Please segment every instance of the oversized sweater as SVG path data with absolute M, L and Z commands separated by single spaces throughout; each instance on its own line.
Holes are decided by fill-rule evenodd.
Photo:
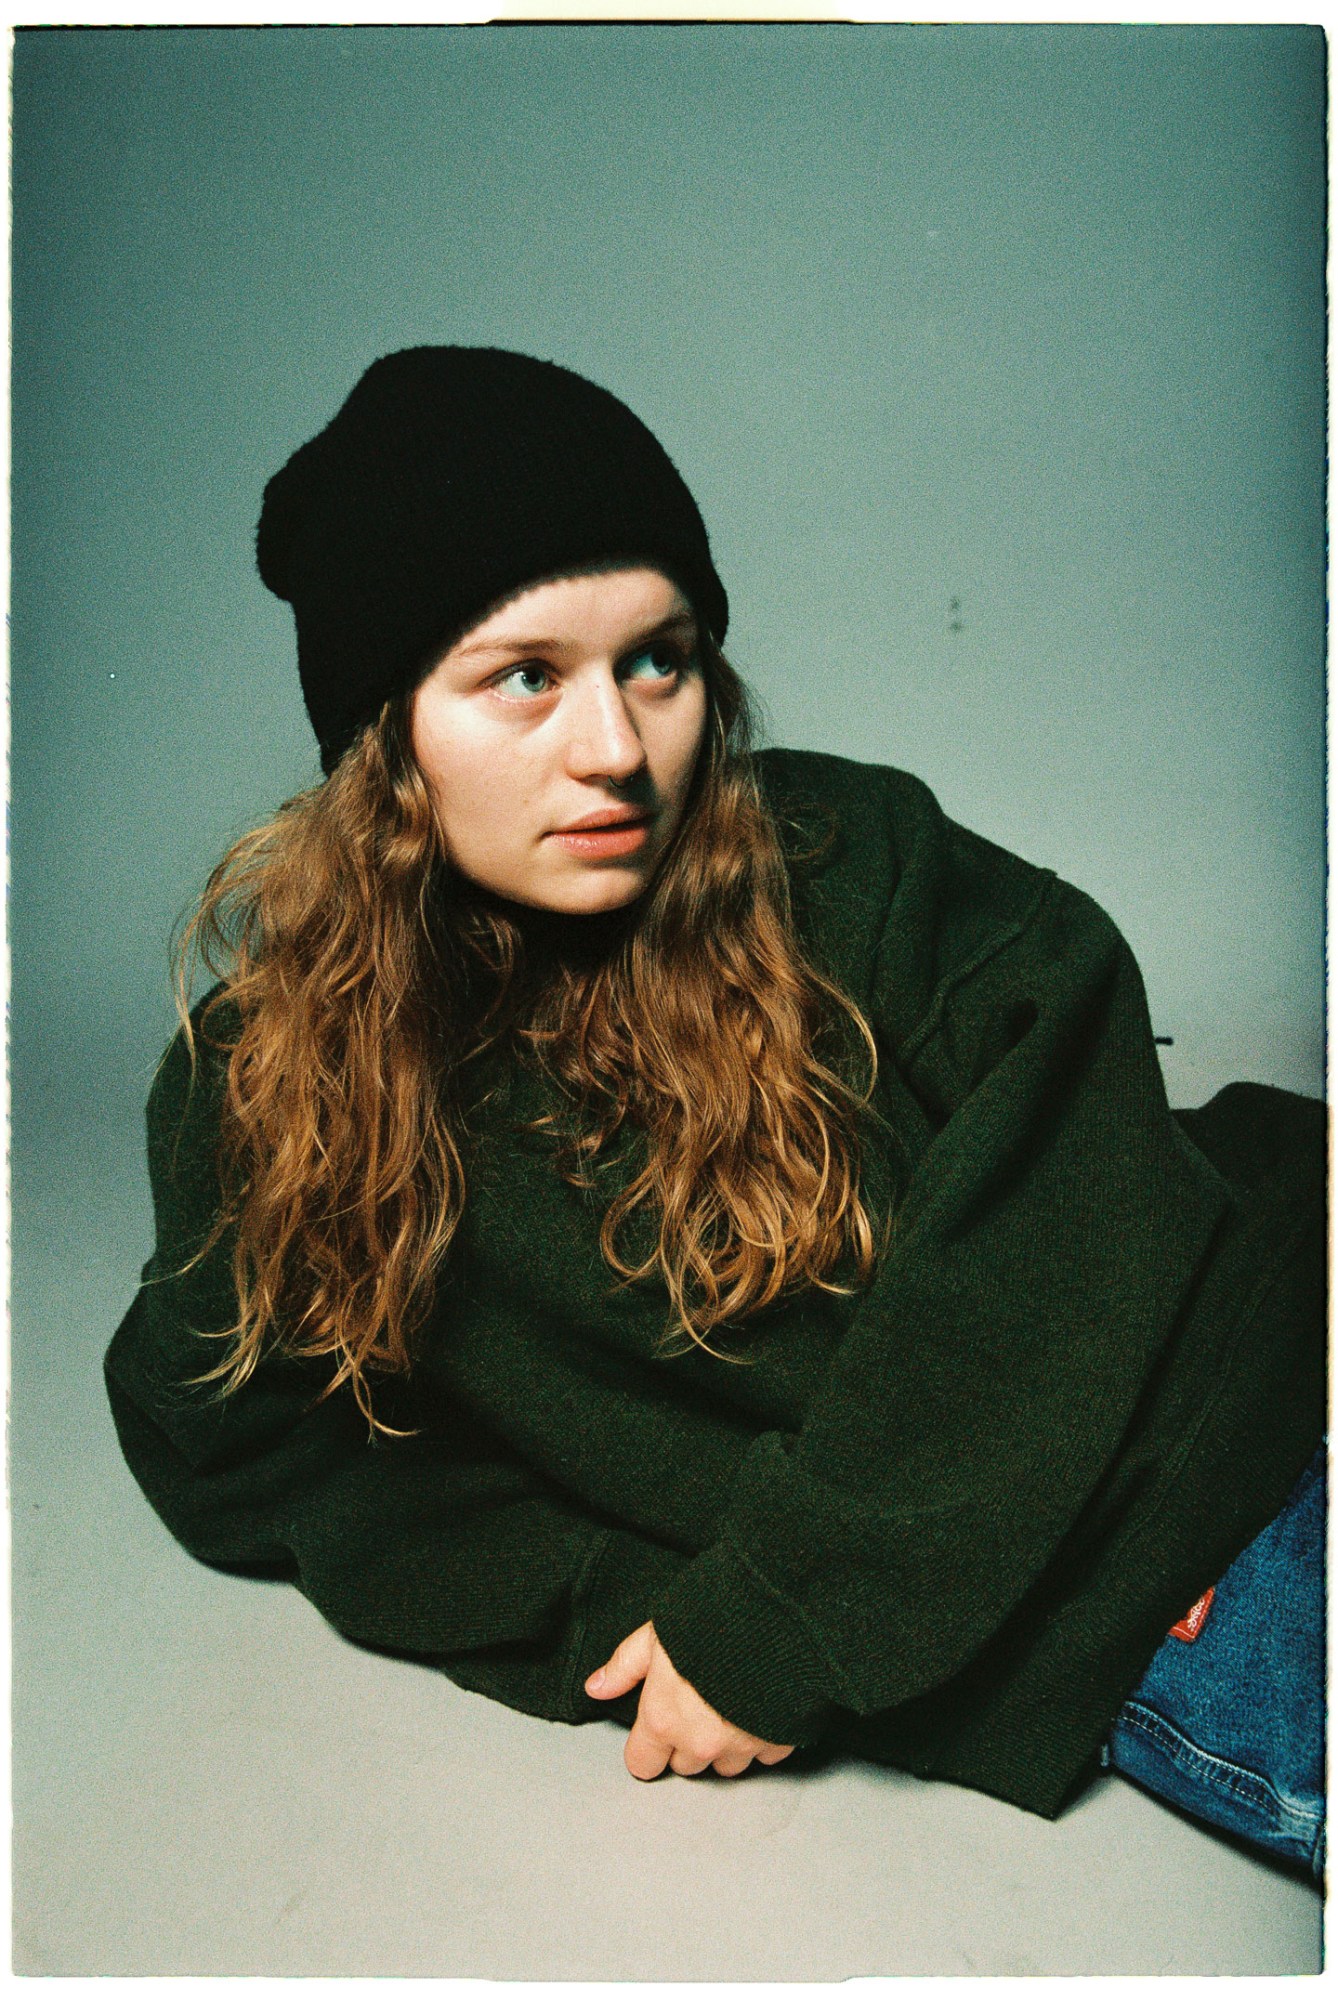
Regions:
M 157 1246 L 107 1356 L 107 1384 L 125 1456 L 148 1497 L 186 1549 L 214 1564 L 282 1569 L 350 1639 L 437 1662 L 455 1682 L 547 1719 L 633 1718 L 637 1692 L 603 1705 L 584 1694 L 584 1677 L 648 1618 L 679 1672 L 728 1720 L 775 1743 L 828 1742 L 915 1772 L 965 1782 L 1052 1817 L 1091 1767 L 1109 1723 L 1170 1627 L 1278 1510 L 1322 1434 L 1325 1408 L 1325 1108 L 1263 1085 L 1234 1084 L 1197 1111 L 1169 1111 L 1138 967 L 1114 925 L 1085 894 L 951 822 L 913 776 L 829 756 L 774 750 L 757 759 L 787 847 L 797 927 L 807 954 L 865 1010 L 879 1045 L 878 1122 L 864 1142 L 864 1196 L 894 1221 L 874 1282 L 852 1298 L 806 1290 L 716 1335 L 738 1359 L 662 1349 L 668 1296 L 657 1279 L 618 1289 L 597 1242 L 612 1183 L 574 1189 L 555 1172 L 550 1139 L 518 1127 L 554 1103 L 544 1080 L 519 1063 L 505 1071 L 466 1156 L 468 1198 L 412 1371 L 381 1408 L 416 1435 L 374 1441 L 348 1393 L 319 1399 L 329 1368 L 272 1355 L 231 1398 L 188 1385 L 220 1352 L 200 1335 L 234 1319 L 229 1240 L 183 1276 L 216 1211 L 221 1059 L 206 1052 L 193 1091 L 180 1039 L 157 1074 L 147 1113 Z

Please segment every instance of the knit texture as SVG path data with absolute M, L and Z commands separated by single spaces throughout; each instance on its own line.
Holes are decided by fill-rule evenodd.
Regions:
M 675 581 L 718 641 L 726 631 L 729 610 L 696 505 L 667 454 L 641 420 L 612 394 L 557 364 L 502 350 L 442 346 L 408 349 L 382 357 L 367 370 L 334 418 L 269 480 L 257 533 L 257 562 L 263 581 L 294 609 L 302 690 L 327 772 L 391 694 L 411 688 L 450 645 L 498 603 L 536 582 L 602 566 L 655 566 Z
M 790 863 L 797 920 L 808 950 L 869 1012 L 883 1053 L 877 1107 L 887 1131 L 866 1142 L 866 1188 L 877 1206 L 896 1197 L 894 1234 L 873 1286 L 856 1300 L 811 1292 L 774 1306 L 730 1334 L 740 1367 L 699 1352 L 659 1358 L 667 1295 L 653 1282 L 618 1291 L 597 1247 L 602 1200 L 559 1181 L 544 1141 L 512 1129 L 547 1101 L 527 1071 L 504 1074 L 470 1156 L 467 1218 L 442 1277 L 419 1368 L 386 1415 L 421 1425 L 418 1437 L 372 1443 L 348 1396 L 317 1402 L 318 1373 L 274 1360 L 224 1404 L 184 1384 L 216 1355 L 192 1330 L 225 1325 L 234 1311 L 225 1245 L 184 1278 L 173 1274 L 209 1225 L 219 1078 L 205 1069 L 192 1095 L 179 1042 L 157 1078 L 148 1113 L 158 1247 L 107 1358 L 108 1387 L 128 1462 L 184 1546 L 213 1563 L 282 1565 L 333 1623 L 354 1639 L 436 1660 L 458 1682 L 535 1714 L 577 1722 L 610 1713 L 581 1684 L 625 1635 L 649 1617 L 678 1670 L 729 1720 L 774 1742 L 828 1742 L 1055 1815 L 1089 1770 L 1113 1716 L 1173 1623 L 1279 1510 L 1322 1433 L 1325 1405 L 1325 1108 L 1260 1085 L 1233 1085 L 1198 1112 L 1168 1110 L 1139 973 L 1115 926 L 1086 896 L 952 824 L 913 777 L 835 758 L 774 750 L 757 761 L 795 856 L 825 850 Z

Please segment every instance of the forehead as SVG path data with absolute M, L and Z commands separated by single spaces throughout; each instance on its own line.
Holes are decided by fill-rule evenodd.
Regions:
M 455 643 L 450 652 L 464 654 L 490 644 L 529 642 L 543 636 L 556 640 L 598 640 L 631 629 L 648 629 L 675 617 L 691 617 L 691 608 L 679 587 L 661 571 L 647 567 L 609 567 L 546 579 L 530 584 L 493 608 Z

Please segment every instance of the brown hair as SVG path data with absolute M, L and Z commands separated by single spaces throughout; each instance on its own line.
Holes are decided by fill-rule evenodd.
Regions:
M 684 819 L 647 893 L 618 926 L 605 954 L 562 956 L 540 984 L 527 977 L 524 933 L 504 903 L 473 890 L 450 865 L 428 785 L 409 747 L 409 696 L 392 699 L 321 785 L 299 794 L 233 846 L 214 870 L 176 949 L 176 1000 L 193 1065 L 197 1056 L 187 997 L 196 958 L 224 982 L 199 1013 L 200 1034 L 227 1055 L 221 1143 L 222 1205 L 201 1256 L 235 1226 L 232 1260 L 239 1308 L 226 1357 L 207 1374 L 231 1391 L 247 1379 L 267 1345 L 335 1362 L 330 1390 L 347 1381 L 372 1427 L 371 1376 L 404 1372 L 466 1200 L 465 1084 L 473 1058 L 502 1043 L 557 1083 L 565 1111 L 536 1121 L 556 1130 L 558 1171 L 587 1187 L 601 1155 L 625 1122 L 643 1134 L 640 1168 L 610 1201 L 601 1230 L 602 1254 L 624 1284 L 659 1276 L 670 1298 L 667 1333 L 710 1349 L 708 1333 L 806 1285 L 846 1292 L 873 1274 L 874 1230 L 859 1191 L 859 1121 L 877 1073 L 874 1039 L 858 1007 L 804 958 L 796 937 L 780 835 L 752 771 L 748 695 L 717 649 L 700 652 L 709 697 L 706 733 Z M 634 1216 L 653 1225 L 654 1246 L 632 1263 L 619 1244 Z M 227 1006 L 236 1031 L 216 1039 L 209 1023 Z

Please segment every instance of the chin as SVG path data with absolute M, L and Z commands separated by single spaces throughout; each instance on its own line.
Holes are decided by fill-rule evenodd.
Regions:
M 576 916 L 605 914 L 630 905 L 645 892 L 649 882 L 640 875 L 591 871 L 591 876 L 555 886 L 549 894 L 534 898 L 540 907 L 558 913 Z

